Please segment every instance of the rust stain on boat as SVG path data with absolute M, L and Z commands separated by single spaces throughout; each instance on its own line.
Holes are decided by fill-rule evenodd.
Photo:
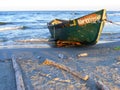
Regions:
M 100 20 L 101 16 L 102 15 L 92 14 L 90 15 L 84 16 L 81 18 L 76 21 L 78 21 L 78 25 L 81 26 L 85 25 L 89 23 L 96 22 L 98 20 Z

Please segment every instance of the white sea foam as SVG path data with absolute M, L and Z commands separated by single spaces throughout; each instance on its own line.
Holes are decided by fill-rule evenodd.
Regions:
M 25 27 L 23 26 L 14 26 L 10 27 L 4 27 L 0 28 L 0 31 L 12 30 L 23 29 Z
M 120 15 L 119 11 L 118 13 L 106 14 L 109 16 L 120 16 Z
M 110 22 L 106 22 L 105 26 L 106 25 L 119 25 L 120 27 L 120 22 L 116 22 L 112 21 L 110 24 Z
M 28 44 L 30 45 L 24 44 L 26 45 L 0 45 L 0 49 L 3 48 L 1 49 L 6 48 L 49 48 L 51 47 L 47 44 Z
M 43 39 L 29 39 L 21 40 L 17 40 L 17 42 L 48 42 L 49 40 L 50 39 L 45 39 L 41 38 Z

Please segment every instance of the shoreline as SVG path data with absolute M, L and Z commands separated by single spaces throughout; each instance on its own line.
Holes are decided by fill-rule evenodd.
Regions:
M 54 41 L 41 41 L 41 39 L 39 43 L 35 43 L 37 42 L 33 40 L 34 41 L 26 41 L 28 42 L 24 41 L 19 41 L 23 43 L 19 45 L 7 45 L 1 46 L 0 44 L 0 49 L 16 49 L 19 48 L 17 49 L 22 48 L 54 48 L 58 47 L 56 46 Z M 112 39 L 114 40 L 111 39 L 109 40 L 99 40 L 98 43 L 97 43 L 94 45 L 87 45 L 89 46 L 93 46 L 93 47 L 100 44 L 104 44 L 115 43 L 119 43 L 120 41 L 120 39 Z M 83 47 L 83 45 L 81 46 L 69 46 L 68 44 L 68 47 L 81 47 L 79 48 Z M 62 47 L 61 46 L 61 48 L 62 48 Z M 63 46 L 63 48 L 64 48 L 64 47 Z

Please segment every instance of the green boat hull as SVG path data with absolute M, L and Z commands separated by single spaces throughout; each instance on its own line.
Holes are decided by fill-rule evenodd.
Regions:
M 48 23 L 48 27 L 52 37 L 53 38 L 56 40 L 67 41 L 71 41 L 80 42 L 82 44 L 95 44 L 97 43 L 99 39 L 105 23 L 106 17 L 106 10 L 104 9 L 99 11 L 98 11 L 82 17 L 72 20 L 66 21 L 62 20 L 58 20 L 59 22 L 58 24 L 54 24 L 52 23 L 56 20 L 54 20 Z

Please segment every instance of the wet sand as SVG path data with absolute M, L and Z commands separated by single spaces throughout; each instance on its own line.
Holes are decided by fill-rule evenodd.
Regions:
M 14 72 L 12 68 L 8 68 L 12 66 L 10 64 L 6 64 L 6 60 L 7 61 L 12 59 L 12 55 L 14 55 L 17 57 L 17 61 L 21 68 L 25 86 L 26 90 L 98 90 L 95 80 L 100 80 L 108 87 L 112 90 L 120 90 L 120 50 L 115 50 L 115 48 L 120 46 L 120 41 L 116 41 L 107 43 L 101 41 L 97 44 L 92 46 L 72 47 L 64 47 L 60 48 L 54 47 L 47 47 L 45 48 L 41 47 L 35 48 L 34 46 L 30 48 L 23 47 L 11 48 L 1 48 L 0 51 L 1 55 L 0 56 L 0 60 L 4 62 L 1 62 L 0 63 L 1 65 L 4 69 L 0 69 L 0 73 L 1 73 L 0 78 L 1 78 L 5 77 L 5 78 L 7 83 L 5 85 L 3 84 L 4 80 L 2 79 L 3 81 L 0 87 L 1 88 L 7 87 L 8 89 L 7 90 L 12 90 L 10 89 L 8 88 L 15 88 L 13 90 L 17 89 L 16 88 L 15 83 L 10 83 L 13 85 L 9 85 L 10 81 L 14 82 L 15 78 L 9 78 L 14 76 Z M 47 58 L 55 62 L 66 66 L 72 69 L 73 70 L 77 71 L 82 75 L 89 75 L 89 79 L 86 81 L 84 81 L 76 77 L 65 71 L 52 66 L 44 65 L 39 62 L 42 60 Z M 6 73 L 8 73 L 9 71 L 9 77 L 6 77 Z M 5 63 L 3 64 L 7 66 L 2 66 L 2 63 Z M 83 54 L 87 54 L 82 56 L 79 56 Z
M 15 77 L 14 71 L 12 67 L 12 63 L 10 59 L 8 59 L 4 60 L 4 61 L 0 59 L 0 90 L 16 90 L 16 86 Z

